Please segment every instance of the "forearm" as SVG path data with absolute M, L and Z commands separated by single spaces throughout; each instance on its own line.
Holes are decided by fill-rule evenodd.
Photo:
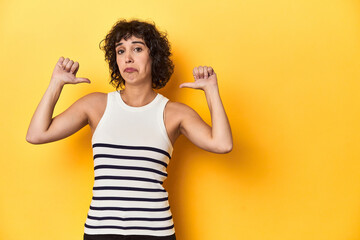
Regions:
M 30 123 L 27 134 L 26 139 L 29 142 L 36 143 L 38 138 L 47 131 L 52 121 L 52 117 L 55 106 L 58 100 L 63 87 L 63 85 L 58 81 L 51 81 L 41 100 L 35 111 Z
M 211 116 L 212 128 L 212 138 L 215 144 L 220 148 L 225 149 L 226 152 L 231 151 L 233 143 L 231 130 L 229 122 L 224 108 L 220 97 L 219 90 L 217 85 L 209 86 L 204 90 L 209 108 Z

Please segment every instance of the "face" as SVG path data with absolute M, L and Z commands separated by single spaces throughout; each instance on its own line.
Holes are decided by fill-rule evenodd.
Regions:
M 134 84 L 147 82 L 152 80 L 151 73 L 152 60 L 151 60 L 149 48 L 146 46 L 145 42 L 142 38 L 138 38 L 134 36 L 132 36 L 126 40 L 122 39 L 117 43 L 115 45 L 117 64 L 121 75 L 124 79 L 127 84 Z

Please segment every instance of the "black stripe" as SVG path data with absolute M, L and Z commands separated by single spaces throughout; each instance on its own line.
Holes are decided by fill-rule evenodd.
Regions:
M 141 146 L 134 146 L 118 145 L 112 144 L 100 143 L 96 143 L 92 145 L 93 148 L 98 147 L 118 148 L 123 149 L 140 150 L 147 150 L 161 153 L 165 155 L 170 159 L 171 159 L 171 157 L 169 153 L 161 149 L 153 147 Z
M 163 184 L 163 181 L 161 181 L 153 179 L 138 177 L 132 177 L 116 176 L 97 176 L 96 175 L 95 180 L 107 179 L 111 179 L 126 180 L 132 180 L 139 181 L 150 182 Z
M 122 229 L 126 229 L 130 230 L 130 229 L 147 230 L 164 230 L 171 229 L 175 226 L 173 225 L 166 227 L 145 227 L 135 226 L 131 227 L 115 226 L 111 225 L 101 226 L 95 226 L 87 225 L 85 222 L 85 227 L 90 228 L 98 229 L 101 228 L 111 228 Z
M 166 211 L 170 209 L 170 206 L 163 208 L 132 208 L 114 207 L 94 207 L 90 205 L 90 209 L 93 210 L 112 210 L 129 211 L 144 211 L 151 212 Z
M 157 173 L 166 177 L 167 177 L 168 174 L 155 169 L 140 167 L 127 166 L 109 165 L 98 165 L 94 167 L 94 170 L 103 168 L 118 169 L 123 169 L 136 170 L 152 172 Z
M 96 217 L 88 215 L 87 217 L 90 219 L 95 220 L 113 220 L 130 221 L 164 221 L 171 220 L 172 218 L 172 216 L 167 217 L 163 218 L 130 218 L 112 217 Z
M 136 201 L 153 202 L 160 202 L 167 201 L 168 199 L 168 197 L 162 198 L 141 198 L 123 197 L 95 197 L 93 196 L 92 200 L 115 200 L 132 201 Z
M 122 190 L 133 191 L 137 191 L 154 192 L 166 192 L 166 190 L 164 189 L 153 189 L 143 188 L 127 187 L 115 187 L 108 186 L 104 187 L 93 187 L 93 190 Z
M 130 156 L 119 155 L 101 154 L 97 154 L 93 156 L 94 161 L 96 158 L 106 158 L 123 159 L 128 159 L 141 160 L 148 161 L 160 164 L 166 167 L 167 167 L 167 163 L 164 162 L 156 159 L 146 157 Z

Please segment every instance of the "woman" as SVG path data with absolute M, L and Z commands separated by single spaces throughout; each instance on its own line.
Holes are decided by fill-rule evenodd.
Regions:
M 136 20 L 129 21 L 119 20 L 105 38 L 105 44 L 102 48 L 105 52 L 105 58 L 109 65 L 111 76 L 111 83 L 119 90 L 108 93 L 95 92 L 82 97 L 62 113 L 52 118 L 54 107 L 65 84 L 90 83 L 90 79 L 75 77 L 80 64 L 68 58 L 60 57 L 53 72 L 50 83 L 33 116 L 25 139 L 32 144 L 41 144 L 59 140 L 68 137 L 89 123 L 91 129 L 95 177 L 92 199 L 84 228 L 84 239 L 92 240 L 119 239 L 176 239 L 173 221 L 168 201 L 168 195 L 162 184 L 167 177 L 166 168 L 171 158 L 174 143 L 181 133 L 193 143 L 204 150 L 216 153 L 229 153 L 232 149 L 232 138 L 230 126 L 220 98 L 216 75 L 212 67 L 200 66 L 193 69 L 194 82 L 182 83 L 179 88 L 185 87 L 204 90 L 212 118 L 212 127 L 206 124 L 194 110 L 185 104 L 172 101 L 153 90 L 164 87 L 172 75 L 174 66 L 170 58 L 170 45 L 164 33 L 159 32 L 153 24 Z

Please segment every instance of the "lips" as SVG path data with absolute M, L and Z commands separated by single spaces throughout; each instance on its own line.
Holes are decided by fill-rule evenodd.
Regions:
M 138 71 L 136 69 L 132 68 L 127 68 L 123 71 L 127 72 L 131 72 Z

